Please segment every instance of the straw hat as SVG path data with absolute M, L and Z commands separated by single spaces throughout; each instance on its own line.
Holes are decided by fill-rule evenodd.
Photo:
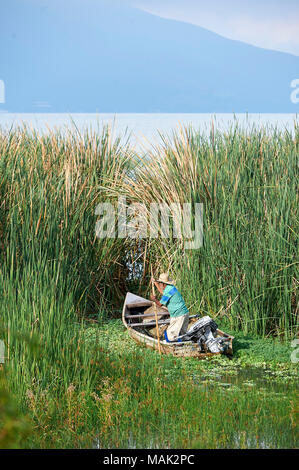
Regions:
M 156 282 L 160 282 L 166 284 L 172 285 L 176 282 L 174 280 L 170 279 L 169 278 L 167 273 L 162 273 L 159 278 Z

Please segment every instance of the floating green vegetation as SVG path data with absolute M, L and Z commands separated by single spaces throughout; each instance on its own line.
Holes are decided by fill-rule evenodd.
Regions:
M 151 442 L 151 447 L 218 447 L 258 447 L 262 448 L 291 447 L 297 442 L 295 409 L 296 405 L 296 383 L 298 370 L 297 366 L 290 363 L 266 363 L 244 366 L 240 358 L 236 357 L 230 360 L 225 357 L 216 357 L 212 359 L 199 361 L 191 358 L 177 358 L 170 356 L 162 356 L 135 343 L 128 335 L 120 320 L 115 320 L 98 327 L 91 327 L 86 330 L 85 340 L 91 345 L 98 341 L 114 363 L 122 364 L 122 369 L 125 379 L 126 409 L 125 416 L 133 414 L 139 425 L 147 430 L 147 441 L 132 424 L 130 445 L 136 447 L 147 446 L 147 442 Z M 114 391 L 113 381 L 104 382 L 105 394 L 118 418 L 118 445 L 128 446 L 128 440 L 122 441 L 123 426 L 126 420 L 117 412 L 113 405 L 114 399 L 120 407 L 119 392 Z M 288 374 L 288 389 L 281 388 L 274 373 L 283 370 Z M 263 380 L 264 366 L 268 372 L 273 373 L 273 380 L 270 385 Z M 99 431 L 98 445 L 104 447 L 108 443 Z M 287 439 L 285 433 L 289 435 Z

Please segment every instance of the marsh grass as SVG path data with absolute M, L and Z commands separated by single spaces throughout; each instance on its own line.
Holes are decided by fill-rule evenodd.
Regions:
M 126 140 L 113 139 L 109 129 L 104 129 L 102 135 L 87 133 L 80 135 L 71 133 L 62 135 L 58 133 L 41 136 L 24 129 L 19 129 L 12 132 L 0 134 L 0 328 L 6 347 L 7 362 L 4 372 L 8 389 L 17 399 L 20 410 L 28 410 L 39 427 L 43 421 L 42 402 L 49 411 L 48 420 L 60 413 L 67 400 L 69 387 L 74 388 L 77 397 L 92 389 L 96 375 L 96 360 L 98 352 L 90 352 L 82 341 L 83 319 L 90 316 L 102 317 L 122 293 L 127 275 L 125 262 L 126 252 L 125 241 L 116 239 L 98 240 L 95 236 L 95 208 L 103 199 L 103 188 L 113 180 L 118 183 L 125 178 L 131 166 L 131 151 Z
M 153 148 L 146 158 L 141 159 L 135 177 L 121 188 L 130 202 L 145 203 L 148 212 L 151 202 L 182 203 L 187 202 L 204 204 L 204 243 L 200 250 L 185 250 L 184 240 L 166 239 L 161 236 L 143 241 L 144 259 L 144 276 L 148 275 L 150 263 L 159 271 L 171 271 L 189 304 L 202 314 L 208 314 L 215 318 L 225 318 L 228 326 L 248 333 L 294 337 L 298 328 L 298 193 L 298 171 L 299 129 L 295 122 L 294 133 L 263 128 L 239 129 L 237 125 L 224 134 L 213 129 L 210 136 L 202 135 L 191 128 L 185 128 L 169 137 L 161 135 L 161 143 Z
M 252 358 L 246 361 L 239 353 L 233 361 L 217 358 L 211 361 L 195 361 L 165 356 L 161 359 L 155 352 L 141 348 L 128 337 L 120 321 L 105 323 L 99 328 L 90 327 L 86 332 L 85 338 L 89 344 L 93 344 L 98 336 L 100 345 L 107 351 L 112 362 L 109 370 L 99 386 L 95 398 L 97 413 L 99 418 L 98 445 L 103 448 L 112 447 L 126 448 L 130 446 L 145 448 L 208 448 L 267 447 L 271 448 L 296 446 L 298 437 L 296 429 L 298 422 L 295 411 L 296 405 L 296 384 L 298 369 L 287 362 L 276 366 L 275 370 L 283 369 L 286 381 L 280 392 L 274 387 L 275 378 L 265 387 L 249 387 L 240 383 L 225 389 L 217 377 L 218 373 L 226 378 L 233 372 L 237 374 L 240 367 L 255 368 Z M 199 378 L 204 375 L 210 375 L 212 379 L 208 385 L 204 382 L 194 380 L 194 375 Z M 271 362 L 262 361 L 256 364 L 259 370 L 266 370 L 271 366 Z
M 113 138 L 108 128 L 101 134 L 86 132 L 51 133 L 42 136 L 24 128 L 0 134 L 0 337 L 5 340 L 7 360 L 1 377 L 0 447 L 91 447 L 95 441 L 102 447 L 260 447 L 295 447 L 296 441 L 295 395 L 291 389 L 285 398 L 250 388 L 246 391 L 199 388 L 190 375 L 196 364 L 160 357 L 153 352 L 131 348 L 120 326 L 110 321 L 106 341 L 103 328 L 92 327 L 91 341 L 87 341 L 86 328 L 95 319 L 101 322 L 118 308 L 125 292 L 131 287 L 147 293 L 150 263 L 158 270 L 172 269 L 188 305 L 194 304 L 194 312 L 211 314 L 223 326 L 238 332 L 291 338 L 295 334 L 298 315 L 296 291 L 297 206 L 296 182 L 298 149 L 298 128 L 294 135 L 275 132 L 270 136 L 263 131 L 253 130 L 248 135 L 236 129 L 227 134 L 213 133 L 208 139 L 187 128 L 170 139 L 163 137 L 161 145 L 144 158 L 135 154 L 126 138 Z M 204 247 L 189 253 L 175 240 L 96 239 L 95 234 L 95 206 L 109 198 L 115 202 L 119 195 L 126 195 L 129 202 L 204 202 Z M 172 369 L 180 379 L 174 380 Z M 138 272 L 138 282 L 132 277 Z
M 298 419 L 296 415 L 297 396 L 294 379 L 284 385 L 284 390 L 278 394 L 273 385 L 274 378 L 268 387 L 261 388 L 240 383 L 229 387 L 222 387 L 217 374 L 229 376 L 243 359 L 237 356 L 235 362 L 216 359 L 202 362 L 165 356 L 161 359 L 157 353 L 142 348 L 129 339 L 120 319 L 84 329 L 84 341 L 94 356 L 97 378 L 92 389 L 78 390 L 78 383 L 69 385 L 64 394 L 55 396 L 51 390 L 41 390 L 36 383 L 26 394 L 27 411 L 31 417 L 33 430 L 20 445 L 27 447 L 60 447 L 136 448 L 293 448 L 298 446 Z M 208 382 L 194 380 L 194 375 L 199 378 L 204 375 L 212 379 Z M 294 368 L 285 363 L 285 376 Z M 102 352 L 97 356 L 96 351 Z

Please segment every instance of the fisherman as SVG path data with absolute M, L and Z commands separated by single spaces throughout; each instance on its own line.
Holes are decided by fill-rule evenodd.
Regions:
M 180 293 L 174 285 L 174 281 L 169 278 L 167 272 L 160 275 L 159 280 L 153 280 L 158 290 L 163 295 L 160 301 L 153 295 L 149 298 L 160 307 L 166 306 L 170 315 L 170 325 L 164 333 L 165 340 L 168 342 L 176 341 L 177 337 L 186 333 L 187 331 L 189 320 L 189 312 L 183 299 Z

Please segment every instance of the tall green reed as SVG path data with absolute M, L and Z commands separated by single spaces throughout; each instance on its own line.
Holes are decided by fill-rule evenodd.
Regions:
M 121 295 L 127 274 L 125 262 L 126 248 L 123 240 L 113 239 L 98 239 L 95 235 L 96 216 L 95 211 L 97 204 L 103 201 L 103 191 L 106 185 L 124 180 L 131 167 L 131 151 L 127 139 L 112 138 L 111 131 L 107 128 L 100 134 L 88 132 L 81 134 L 71 132 L 39 135 L 22 128 L 0 135 L 0 337 L 5 340 L 7 357 L 5 373 L 11 391 L 18 397 L 21 407 L 28 407 L 26 396 L 49 394 L 49 400 L 66 399 L 69 387 L 74 386 L 78 392 L 90 390 L 96 376 L 96 358 L 101 356 L 101 351 L 89 350 L 82 339 L 83 319 L 88 316 L 99 317 L 111 309 L 117 297 Z
M 204 244 L 199 250 L 185 250 L 183 240 L 159 238 L 143 241 L 144 262 L 147 268 L 151 262 L 158 270 L 172 270 L 189 304 L 195 304 L 198 312 L 224 317 L 232 328 L 260 334 L 283 334 L 287 337 L 293 335 L 298 325 L 297 287 L 299 282 L 296 275 L 298 240 L 298 221 L 297 217 L 298 199 L 297 185 L 298 169 L 298 128 L 295 124 L 294 133 L 263 128 L 239 129 L 237 125 L 223 133 L 213 129 L 210 135 L 201 134 L 190 128 L 182 129 L 171 136 L 161 136 L 161 143 L 153 148 L 139 164 L 134 177 L 122 190 L 130 202 L 145 203 L 148 209 L 152 202 L 181 203 L 204 203 Z M 142 216 L 148 217 L 148 210 Z
M 76 131 L 43 135 L 24 129 L 0 133 L 0 337 L 5 339 L 8 358 L 4 370 L 6 386 L 16 398 L 20 412 L 29 412 L 38 429 L 42 431 L 42 441 L 50 446 L 59 441 L 64 444 L 62 434 L 51 443 L 47 441 L 47 423 L 55 421 L 63 434 L 64 422 L 78 436 L 84 427 L 84 413 L 91 406 L 90 401 L 99 381 L 114 371 L 110 359 L 97 345 L 88 346 L 83 339 L 83 322 L 89 315 L 98 316 L 112 309 L 128 288 L 133 273 L 138 273 L 140 291 L 145 290 L 151 263 L 157 271 L 171 269 L 189 305 L 194 305 L 193 310 L 226 320 L 230 327 L 261 334 L 294 334 L 298 322 L 296 265 L 298 230 L 297 212 L 298 196 L 296 189 L 298 150 L 298 127 L 293 134 L 253 129 L 249 133 L 233 128 L 227 133 L 213 132 L 207 137 L 187 128 L 169 138 L 162 136 L 161 144 L 143 158 L 133 152 L 127 139 L 113 138 L 107 128 L 101 134 Z M 116 202 L 120 195 L 126 195 L 128 202 L 202 202 L 204 206 L 204 244 L 201 249 L 188 251 L 184 247 L 184 241 L 159 237 L 155 239 L 97 239 L 95 235 L 95 209 L 98 203 L 106 201 Z M 120 390 L 122 381 L 112 374 Z M 144 374 L 155 373 L 149 368 Z

